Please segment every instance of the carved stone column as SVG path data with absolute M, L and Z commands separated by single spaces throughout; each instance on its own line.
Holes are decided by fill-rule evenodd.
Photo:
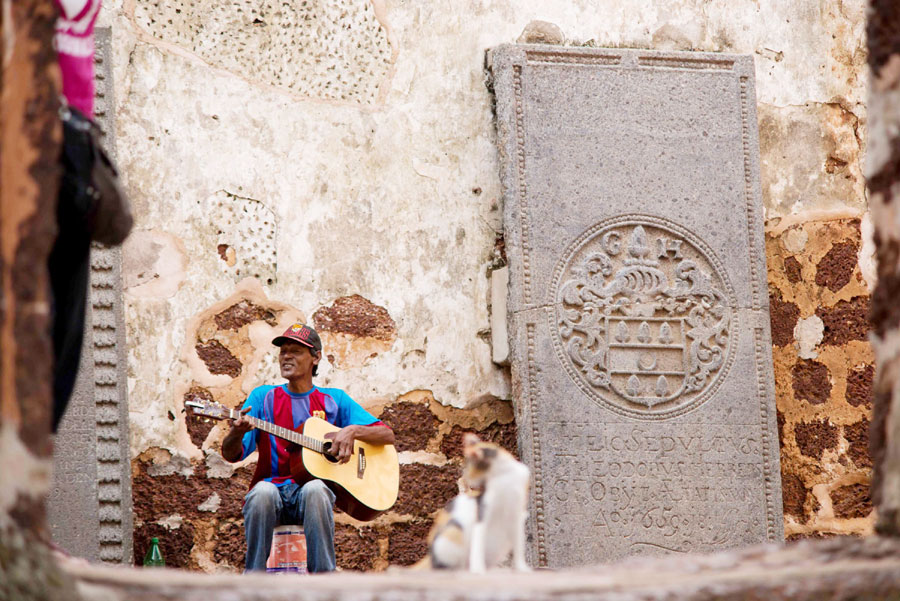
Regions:
M 877 362 L 874 407 L 870 444 L 874 465 L 873 496 L 878 512 L 877 531 L 883 534 L 900 535 L 900 299 L 900 205 L 900 83 L 900 7 L 895 0 L 871 0 L 868 24 L 869 63 L 871 70 L 869 106 L 869 140 L 867 150 L 867 177 L 870 203 L 875 229 L 874 235 L 878 265 L 878 284 L 872 297 L 873 342 Z
M 0 599 L 55 599 L 66 600 L 79 598 L 70 579 L 57 568 L 47 546 L 37 541 L 46 538 L 44 501 L 49 481 L 51 447 L 50 432 L 52 351 L 48 330 L 49 306 L 46 261 L 55 233 L 55 204 L 59 175 L 57 163 L 61 133 L 57 114 L 58 74 L 52 40 L 55 12 L 51 0 L 1 0 L 2 28 L 0 93 L 0 283 L 0 450 Z

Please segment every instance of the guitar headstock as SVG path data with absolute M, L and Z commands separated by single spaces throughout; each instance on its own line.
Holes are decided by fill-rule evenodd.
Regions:
M 184 403 L 185 407 L 190 407 L 194 415 L 207 417 L 217 419 L 228 419 L 230 416 L 230 409 L 212 400 L 203 399 L 198 397 L 194 397 Z

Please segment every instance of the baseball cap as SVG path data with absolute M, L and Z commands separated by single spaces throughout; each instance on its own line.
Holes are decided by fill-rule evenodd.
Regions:
M 322 343 L 318 334 L 313 328 L 305 324 L 296 323 L 287 328 L 283 334 L 273 339 L 272 344 L 276 346 L 280 346 L 287 342 L 296 342 L 311 348 L 316 351 L 322 351 Z

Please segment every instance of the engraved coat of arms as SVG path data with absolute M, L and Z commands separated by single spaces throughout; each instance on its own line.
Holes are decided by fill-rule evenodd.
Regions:
M 589 396 L 614 411 L 637 417 L 665 418 L 685 412 L 709 398 L 734 356 L 730 330 L 733 319 L 734 296 L 721 265 L 704 243 L 682 227 L 657 217 L 631 216 L 609 220 L 590 229 L 571 245 L 556 270 L 553 287 L 556 306 L 555 325 L 551 330 L 558 355 L 572 378 Z

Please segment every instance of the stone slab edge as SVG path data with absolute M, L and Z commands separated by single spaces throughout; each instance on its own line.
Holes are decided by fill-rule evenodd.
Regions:
M 509 282 L 509 268 L 505 266 L 491 272 L 491 310 L 490 317 L 492 349 L 492 359 L 494 363 L 503 366 L 509 366 L 509 343 L 507 321 L 507 294 Z
M 126 385 L 127 367 L 121 272 L 121 247 L 110 247 L 94 244 L 91 251 L 91 338 L 93 342 L 93 366 L 97 423 L 97 470 L 98 482 L 100 557 L 103 562 L 131 564 L 133 555 L 133 527 L 128 409 Z M 95 30 L 95 117 L 104 132 L 103 145 L 112 159 L 116 158 L 116 129 L 111 27 L 102 27 Z

